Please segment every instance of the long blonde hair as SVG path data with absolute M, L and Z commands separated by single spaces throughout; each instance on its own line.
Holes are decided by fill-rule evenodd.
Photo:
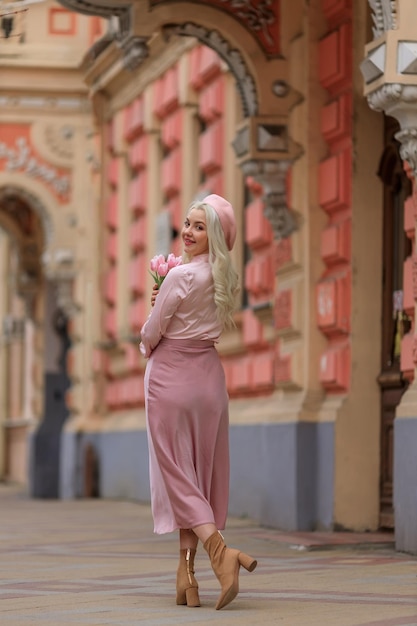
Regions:
M 187 217 L 192 209 L 201 209 L 205 212 L 209 251 L 209 262 L 211 267 L 214 284 L 214 299 L 217 309 L 218 318 L 224 327 L 230 327 L 235 325 L 233 315 L 236 305 L 236 296 L 239 290 L 238 285 L 238 275 L 233 266 L 220 221 L 215 211 L 212 206 L 201 201 L 198 201 L 191 204 L 187 212 Z

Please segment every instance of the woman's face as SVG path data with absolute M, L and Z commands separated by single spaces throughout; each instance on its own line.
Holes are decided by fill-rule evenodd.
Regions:
M 181 233 L 185 252 L 191 257 L 210 252 L 209 251 L 206 221 L 205 211 L 202 209 L 193 208 L 190 212 L 185 220 Z

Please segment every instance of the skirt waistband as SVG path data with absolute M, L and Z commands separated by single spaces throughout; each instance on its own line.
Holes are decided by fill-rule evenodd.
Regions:
M 163 345 L 169 347 L 183 349 L 188 349 L 198 351 L 214 347 L 215 343 L 213 340 L 206 340 L 184 339 L 172 339 L 164 337 L 160 340 L 159 345 Z

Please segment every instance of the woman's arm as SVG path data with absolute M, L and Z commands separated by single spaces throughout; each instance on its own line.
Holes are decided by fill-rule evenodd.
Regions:
M 140 350 L 145 357 L 149 357 L 151 353 L 158 344 L 168 327 L 171 319 L 178 308 L 181 302 L 189 292 L 191 281 L 191 275 L 185 266 L 179 266 L 170 271 L 163 282 L 155 299 L 153 308 L 147 320 L 141 330 L 141 339 Z

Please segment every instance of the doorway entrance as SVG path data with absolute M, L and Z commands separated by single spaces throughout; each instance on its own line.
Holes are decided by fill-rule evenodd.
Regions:
M 411 252 L 411 243 L 404 231 L 404 204 L 411 192 L 411 184 L 404 170 L 403 163 L 399 153 L 399 145 L 394 136 L 399 129 L 398 121 L 385 115 L 384 122 L 385 148 L 381 159 L 378 173 L 384 185 L 383 214 L 383 244 L 382 333 L 381 368 L 378 379 L 381 395 L 381 414 L 380 503 L 379 524 L 381 528 L 394 528 L 393 493 L 393 438 L 395 411 L 408 384 L 403 377 L 400 367 L 401 341 L 404 334 L 408 332 L 410 323 L 403 309 L 403 272 L 404 262 Z

